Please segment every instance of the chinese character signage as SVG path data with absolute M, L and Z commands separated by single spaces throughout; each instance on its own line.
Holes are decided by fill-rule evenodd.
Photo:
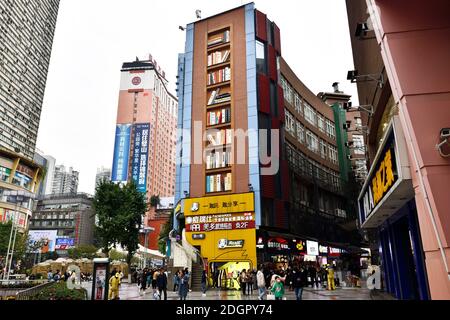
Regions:
M 384 147 L 378 155 L 377 161 L 375 161 L 368 178 L 359 201 L 361 216 L 361 222 L 363 223 L 375 210 L 386 197 L 399 179 L 396 155 L 396 143 L 394 133 L 392 130 L 391 132 L 386 138 Z
M 222 196 L 186 199 L 184 204 L 185 212 L 185 216 L 194 215 L 225 214 L 229 213 L 254 212 L 254 193 L 246 193 L 244 194 L 237 194 Z
M 130 124 L 121 124 L 116 126 L 116 137 L 114 153 L 112 175 L 112 182 L 119 183 L 126 183 L 128 180 L 128 165 L 129 163 L 130 149 L 131 129 L 132 125 Z
M 237 230 L 254 229 L 256 225 L 254 217 L 252 213 L 247 213 L 243 214 L 236 214 L 218 215 L 202 216 L 186 217 L 186 232 L 209 232 L 214 231 L 233 230 Z
M 66 250 L 71 249 L 75 247 L 75 239 L 71 238 L 57 238 L 56 241 L 55 249 L 58 250 Z
M 150 124 L 136 124 L 134 128 L 135 130 L 135 135 L 133 152 L 132 163 L 132 178 L 136 182 L 139 192 L 146 193 L 147 189 L 148 158 L 149 150 L 149 146 Z

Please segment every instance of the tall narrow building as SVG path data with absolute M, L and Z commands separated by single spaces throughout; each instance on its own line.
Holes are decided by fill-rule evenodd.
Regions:
M 27 228 L 33 204 L 32 198 L 39 192 L 40 184 L 45 175 L 42 167 L 34 161 L 35 148 L 51 53 L 59 6 L 59 0 L 45 0 L 41 1 L 0 1 L 0 223 L 14 221 L 22 233 Z
M 175 190 L 175 161 L 177 114 L 178 103 L 176 97 L 169 92 L 165 73 L 151 57 L 147 60 L 123 63 L 121 74 L 121 84 L 119 97 L 115 146 L 111 182 L 124 183 L 134 180 L 141 192 L 146 194 L 148 201 L 153 195 L 161 197 L 173 197 Z
M 346 185 L 341 179 L 334 117 L 332 109 L 307 88 L 281 56 L 281 32 L 277 25 L 251 3 L 187 25 L 186 50 L 179 57 L 179 133 L 177 151 L 176 210 L 175 229 L 182 238 L 185 252 L 195 251 L 207 265 L 200 265 L 192 260 L 193 275 L 207 268 L 209 275 L 226 274 L 229 281 L 221 287 L 236 288 L 237 272 L 255 268 L 260 264 L 269 264 L 276 269 L 305 262 L 320 264 L 350 262 L 350 255 L 344 258 L 344 252 L 351 253 L 350 243 L 359 245 L 356 229 L 356 212 L 351 210 L 346 195 Z M 184 252 L 174 243 L 172 249 L 175 269 L 192 259 L 178 259 Z

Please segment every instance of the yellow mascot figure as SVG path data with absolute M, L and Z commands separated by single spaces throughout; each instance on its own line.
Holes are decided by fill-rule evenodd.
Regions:
M 327 269 L 328 273 L 327 279 L 328 284 L 328 288 L 327 289 L 331 291 L 334 290 L 336 290 L 335 281 L 335 276 L 333 266 L 330 265 Z
M 121 274 L 117 273 L 111 277 L 109 281 L 109 300 L 118 300 L 119 298 L 119 291 L 120 279 L 120 275 Z

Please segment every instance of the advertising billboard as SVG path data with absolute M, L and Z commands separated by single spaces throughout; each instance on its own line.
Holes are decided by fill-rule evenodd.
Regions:
M 6 223 L 11 221 L 12 222 L 17 226 L 21 228 L 26 228 L 27 221 L 27 217 L 26 214 L 6 209 L 0 208 L 0 223 Z
M 116 128 L 116 133 L 115 146 L 113 160 L 112 178 L 112 182 L 117 183 L 126 183 L 128 180 L 128 170 L 130 151 L 131 132 L 132 124 L 119 124 Z
M 71 249 L 75 247 L 75 239 L 71 238 L 59 238 L 57 239 L 56 240 L 55 249 L 58 250 L 66 250 Z
M 134 127 L 135 136 L 133 153 L 132 162 L 132 178 L 136 183 L 139 191 L 146 194 L 147 188 L 148 159 L 149 150 L 149 146 L 150 124 L 146 123 L 147 124 L 136 124 Z
M 57 230 L 30 230 L 29 233 L 30 242 L 34 245 L 37 242 L 41 244 L 39 249 L 38 247 L 37 252 L 46 253 L 55 251 L 56 240 L 57 234 Z
M 310 256 L 318 256 L 319 254 L 319 243 L 314 241 L 307 241 L 307 254 Z

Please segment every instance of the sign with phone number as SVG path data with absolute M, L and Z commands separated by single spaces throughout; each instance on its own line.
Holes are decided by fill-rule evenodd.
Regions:
M 186 232 L 209 232 L 214 231 L 231 230 L 235 230 L 252 229 L 256 227 L 255 221 L 242 221 L 238 222 L 218 223 L 191 224 L 186 226 Z

